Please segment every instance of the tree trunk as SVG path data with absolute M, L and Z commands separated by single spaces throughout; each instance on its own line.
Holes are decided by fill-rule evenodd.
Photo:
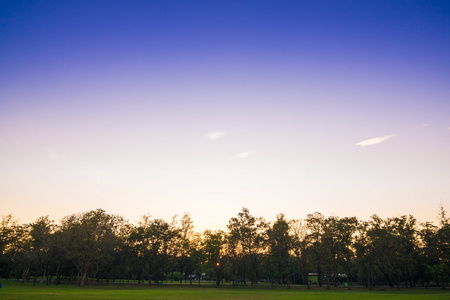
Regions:
M 220 269 L 216 268 L 216 287 L 219 287 L 220 283 L 220 278 L 221 280 L 220 275 Z
M 303 271 L 302 275 L 303 281 L 307 284 L 307 288 L 308 290 L 311 289 L 311 282 L 309 280 L 309 276 L 307 272 Z M 305 269 L 306 271 L 306 268 Z
M 347 270 L 347 290 L 351 290 L 351 284 L 352 286 L 351 278 L 349 274 L 350 274 L 350 271 Z
M 151 286 L 151 274 L 149 271 L 148 275 L 149 279 L 148 277 L 149 283 L 148 281 L 148 286 Z
M 22 281 L 22 285 L 23 285 L 28 277 L 29 272 L 29 268 L 30 267 L 26 266 L 23 272 Z
M 87 270 L 83 270 L 82 275 L 81 273 L 80 287 L 81 287 L 85 286 L 87 279 Z
M 40 283 L 44 283 L 44 282 L 46 275 L 47 271 L 47 267 L 45 265 L 43 273 L 41 277 Z
M 256 284 L 256 275 L 254 272 L 252 275 L 251 286 L 254 288 Z
M 384 276 L 389 285 L 389 286 L 393 288 L 394 287 L 394 283 L 391 280 L 388 274 L 386 274 L 388 273 L 384 271 L 384 269 L 377 264 L 377 265 Z
M 409 282 L 411 288 L 415 287 L 415 283 L 410 271 L 407 269 L 407 273 Z
M 36 272 L 33 278 L 33 288 L 36 284 L 36 282 L 40 272 Z
M 319 287 L 322 287 L 322 283 L 321 279 L 322 275 L 321 277 L 322 274 L 320 265 L 319 264 L 318 271 L 318 281 Z

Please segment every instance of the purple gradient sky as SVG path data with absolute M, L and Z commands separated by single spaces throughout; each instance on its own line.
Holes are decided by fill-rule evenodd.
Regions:
M 0 215 L 13 214 L 26 223 L 46 214 L 57 220 L 70 213 L 101 208 L 136 222 L 145 212 L 162 219 L 187 211 L 192 214 L 197 230 L 222 228 L 245 206 L 254 214 L 273 220 L 280 211 L 295 219 L 317 211 L 326 215 L 355 216 L 365 219 L 376 213 L 383 217 L 412 214 L 422 221 L 435 221 L 441 203 L 449 210 L 450 202 L 450 3 L 445 1 L 46 1 L 1 1 L 0 6 Z M 385 135 L 394 136 L 376 144 L 361 147 L 356 143 Z M 225 133 L 216 139 L 207 138 L 213 132 Z

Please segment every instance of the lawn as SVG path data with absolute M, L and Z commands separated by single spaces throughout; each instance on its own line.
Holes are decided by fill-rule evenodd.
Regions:
M 22 284 L 12 281 L 0 281 L 2 285 L 0 292 L 0 299 L 259 299 L 334 299 L 338 300 L 365 299 L 450 299 L 450 291 L 445 291 L 438 289 L 411 289 L 376 291 L 369 291 L 362 289 L 354 289 L 349 291 L 342 289 L 327 290 L 316 288 L 309 290 L 303 287 L 295 287 L 291 289 L 279 288 L 267 288 L 235 287 L 225 286 L 218 288 L 207 286 L 198 287 L 173 285 L 165 286 L 144 286 L 130 285 L 88 286 L 81 288 L 74 285 L 51 285 L 37 284 L 34 288 L 31 283 Z

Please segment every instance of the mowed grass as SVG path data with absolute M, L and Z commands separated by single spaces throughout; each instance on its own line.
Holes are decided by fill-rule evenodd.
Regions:
M 17 282 L 7 281 L 0 281 L 2 285 L 0 292 L 0 299 L 333 299 L 340 300 L 363 299 L 450 299 L 450 292 L 437 289 L 411 289 L 376 291 L 371 291 L 360 289 L 347 290 L 343 289 L 328 290 L 316 288 L 309 290 L 303 287 L 295 287 L 291 289 L 259 287 L 254 288 L 241 286 L 237 287 L 225 286 L 218 288 L 204 285 L 200 287 L 171 285 L 165 286 L 141 286 L 131 285 L 87 286 L 82 288 L 74 285 L 46 285 L 37 283 L 34 288 L 30 282 L 23 285 Z

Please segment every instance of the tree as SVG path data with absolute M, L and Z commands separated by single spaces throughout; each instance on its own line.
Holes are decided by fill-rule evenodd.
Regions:
M 346 279 L 350 284 L 356 277 L 370 289 L 373 282 L 395 286 L 413 287 L 421 281 L 426 287 L 431 281 L 445 289 L 450 279 L 450 222 L 445 209 L 441 207 L 439 224 L 425 223 L 418 226 L 414 216 L 394 217 L 383 219 L 374 214 L 369 221 L 360 221 L 355 217 L 338 218 L 333 216 L 326 218 L 320 213 L 309 214 L 304 221 L 297 219 L 288 222 L 283 214 L 279 214 L 273 223 L 267 223 L 264 219 L 252 216 L 246 208 L 228 222 L 228 232 L 207 230 L 202 234 L 193 232 L 193 221 L 187 212 L 178 220 L 174 217 L 171 222 L 144 216 L 137 226 L 128 223 L 119 216 L 111 215 L 100 209 L 67 216 L 61 220 L 61 225 L 56 225 L 48 216 L 42 217 L 31 223 L 21 225 L 11 214 L 0 219 L 0 277 L 22 279 L 23 284 L 32 277 L 35 281 L 40 277 L 48 283 L 56 275 L 56 283 L 68 280 L 85 285 L 88 277 L 98 281 L 119 278 L 142 282 L 148 279 L 148 283 L 166 281 L 170 272 L 180 271 L 189 277 L 191 285 L 195 274 L 200 283 L 203 271 L 219 285 L 225 277 L 244 284 L 249 278 L 254 286 L 260 278 L 269 278 L 271 282 L 289 285 L 301 276 L 303 282 L 310 287 L 309 272 L 317 272 L 319 285 L 326 279 L 327 286 L 341 284 Z
M 339 266 L 338 260 L 339 256 L 338 245 L 339 242 L 336 234 L 337 230 L 338 218 L 331 216 L 324 220 L 323 227 L 323 232 L 321 240 L 321 243 L 318 244 L 318 248 L 321 254 L 323 270 L 326 276 L 327 284 L 327 289 L 330 289 L 330 284 L 337 285 L 338 276 L 339 272 L 338 268 Z
M 203 245 L 203 240 L 201 235 L 197 233 L 193 233 L 191 241 L 189 251 L 189 259 L 192 270 L 198 281 L 198 285 L 200 286 L 201 278 L 202 277 L 203 265 L 207 259 L 207 255 L 205 252 Z
M 323 244 L 322 239 L 324 233 L 325 219 L 323 215 L 317 212 L 313 214 L 308 214 L 305 220 L 308 233 L 307 236 L 309 246 L 308 249 L 311 255 L 312 260 L 315 264 L 318 276 L 318 282 L 319 286 L 322 286 L 322 279 L 323 265 L 325 262 L 325 253 L 326 249 Z
M 238 250 L 242 252 L 244 260 L 244 264 L 248 263 L 251 274 L 251 281 L 253 286 L 256 284 L 257 280 L 258 269 L 264 257 L 266 246 L 266 232 L 267 224 L 263 218 L 256 218 L 250 214 L 248 208 L 243 208 L 241 213 L 239 213 L 237 218 L 232 218 L 227 226 L 230 232 L 231 239 L 237 242 Z
M 206 262 L 210 268 L 214 269 L 216 284 L 217 288 L 219 286 L 222 279 L 223 273 L 223 269 L 225 265 L 224 254 L 225 246 L 225 233 L 222 231 L 216 231 L 206 230 L 203 235 L 204 239 L 202 245 L 203 252 L 206 258 Z
M 233 286 L 243 278 L 242 282 L 245 286 L 246 266 L 244 256 L 240 248 L 238 236 L 229 234 L 226 235 L 227 243 L 225 244 L 228 261 L 230 269 L 231 277 L 233 282 Z
M 366 287 L 370 289 L 371 287 L 371 283 L 372 271 L 374 266 L 372 257 L 371 252 L 371 248 L 369 244 L 369 240 L 368 233 L 369 223 L 366 221 L 358 223 L 356 230 L 357 230 L 354 246 L 356 252 L 356 256 L 355 260 L 358 267 L 360 277 L 364 280 Z
M 100 264 L 106 263 L 112 257 L 113 251 L 118 242 L 116 231 L 120 227 L 120 223 L 124 220 L 118 216 L 108 214 L 102 209 L 95 210 L 79 214 L 75 214 L 65 217 L 62 221 L 62 230 L 69 236 L 68 243 L 68 257 L 74 263 L 81 275 L 80 286 L 84 286 L 87 280 L 88 272 L 91 271 Z
M 0 266 L 1 276 L 7 279 L 15 275 L 13 270 L 18 268 L 18 255 L 20 252 L 23 242 L 23 238 L 24 232 L 23 228 L 19 223 L 19 221 L 10 214 L 6 216 L 3 216 L 0 225 Z
M 421 255 L 425 265 L 425 273 L 427 276 L 427 286 L 431 276 L 435 276 L 438 282 L 441 282 L 442 288 L 444 289 L 450 278 L 450 223 L 445 210 L 441 205 L 439 216 L 439 226 L 432 225 L 431 223 L 425 223 L 421 232 L 421 238 L 422 242 Z
M 151 219 L 147 216 L 144 216 L 138 227 L 139 234 L 141 235 L 140 247 L 139 248 L 148 266 L 149 278 L 149 285 L 152 276 L 156 284 L 159 281 L 167 278 L 167 273 L 169 266 L 175 247 L 176 240 L 179 235 L 179 230 L 175 228 L 174 222 L 169 223 L 161 219 Z
M 342 267 L 345 272 L 350 289 L 352 282 L 352 268 L 355 256 L 355 249 L 354 245 L 358 226 L 358 221 L 356 217 L 345 217 L 339 219 L 336 224 L 337 246 L 337 251 L 339 263 Z
M 138 225 L 131 227 L 129 233 L 128 237 L 125 242 L 124 248 L 127 258 L 129 265 L 129 267 L 133 281 L 137 278 L 139 285 L 143 279 L 143 277 L 145 272 L 148 267 L 149 255 L 149 244 L 147 231 L 150 224 L 150 216 L 144 215 Z M 149 285 L 151 285 L 151 280 L 149 277 Z
M 38 276 L 43 273 L 43 276 L 47 275 L 47 286 L 49 279 L 48 274 L 51 261 L 53 257 L 52 236 L 54 232 L 55 226 L 54 221 L 50 220 L 48 216 L 38 218 L 34 223 L 28 224 L 29 232 L 30 240 L 29 238 L 30 247 L 28 255 L 29 256 L 30 264 L 34 272 L 34 276 L 33 285 L 35 285 Z
M 416 250 L 416 231 L 415 227 L 416 221 L 414 217 L 410 216 L 404 216 L 397 218 L 388 218 L 384 221 L 375 214 L 369 222 L 369 227 L 367 232 L 370 257 L 371 262 L 379 269 L 388 283 L 391 287 L 396 286 L 399 288 L 400 283 L 409 280 L 412 286 L 412 281 L 411 273 L 415 263 L 417 253 Z
M 312 264 L 313 257 L 311 249 L 312 246 L 311 241 L 307 234 L 307 229 L 305 223 L 300 219 L 296 220 L 292 220 L 290 225 L 292 240 L 292 251 L 294 255 L 301 270 L 302 277 L 302 281 L 307 284 L 307 288 L 310 289 L 311 287 L 311 283 L 308 275 L 312 268 L 313 262 Z
M 180 283 L 182 283 L 183 273 L 186 272 L 186 266 L 188 270 L 190 268 L 188 255 L 191 247 L 190 242 L 193 232 L 193 221 L 189 213 L 185 212 L 180 220 L 179 233 L 179 242 L 178 246 L 180 258 L 179 256 L 179 263 L 181 276 L 180 277 Z
M 59 284 L 61 280 L 61 275 L 66 266 L 73 265 L 69 258 L 68 252 L 69 242 L 71 239 L 68 232 L 64 231 L 61 226 L 55 226 L 55 230 L 51 236 L 49 243 L 50 245 L 51 261 L 50 263 L 53 269 L 53 275 L 55 275 L 55 283 Z M 49 281 L 49 279 L 46 280 Z
M 267 228 L 267 241 L 269 249 L 268 250 L 270 261 L 275 268 L 277 272 L 280 284 L 286 283 L 289 288 L 289 282 L 287 277 L 288 273 L 289 260 L 290 256 L 290 251 L 292 244 L 292 238 L 289 233 L 289 224 L 286 220 L 284 214 L 279 214 L 275 223 L 271 226 Z

